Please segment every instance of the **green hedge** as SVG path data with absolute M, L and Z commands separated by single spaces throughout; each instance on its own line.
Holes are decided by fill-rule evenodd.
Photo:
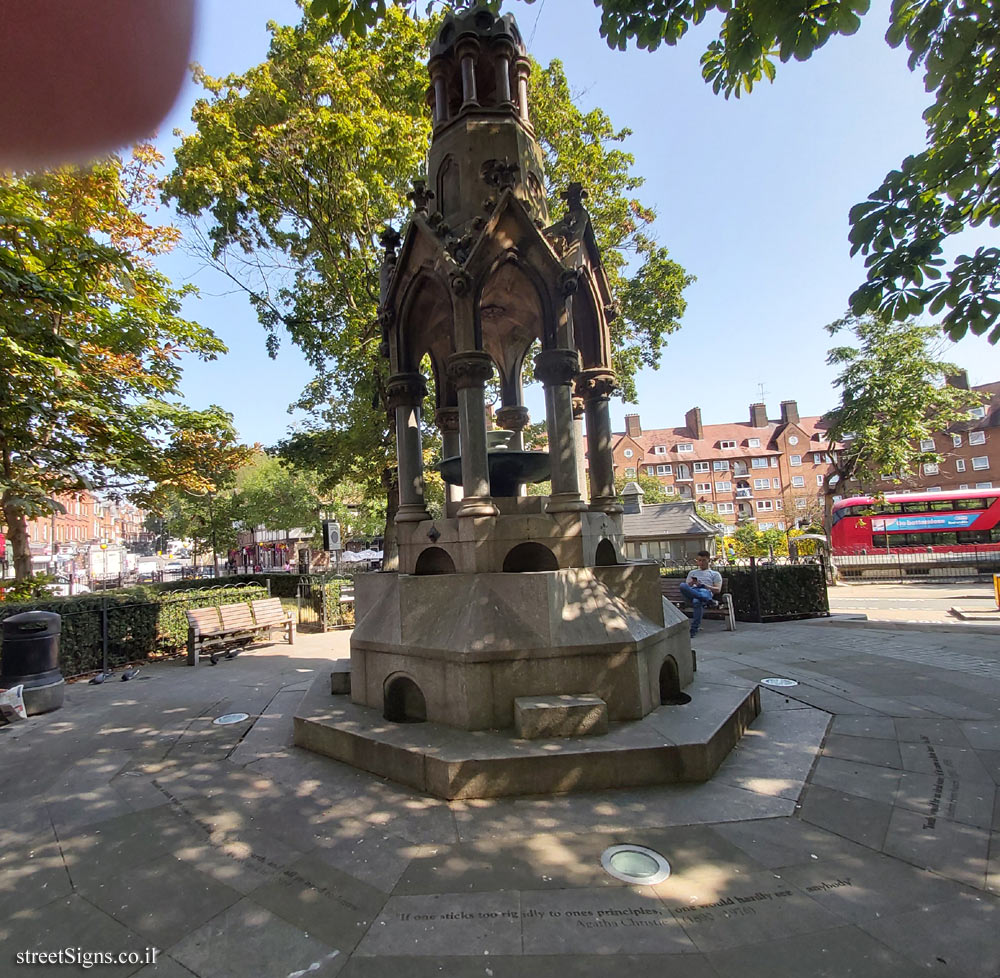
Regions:
M 792 565 L 736 566 L 717 568 L 727 581 L 727 588 L 733 599 L 734 610 L 738 620 L 753 622 L 824 616 L 829 614 L 829 607 L 826 582 L 821 564 L 808 563 Z M 661 576 L 685 578 L 691 569 L 670 569 L 661 571 Z
M 227 587 L 252 584 L 267 588 L 270 581 L 270 594 L 275 597 L 284 598 L 296 598 L 299 581 L 312 579 L 316 575 L 304 575 L 288 573 L 263 573 L 259 574 L 243 574 L 214 578 L 200 578 L 169 581 L 150 585 L 160 591 L 185 591 L 193 588 L 199 589 L 211 586 Z
M 268 597 L 266 589 L 257 585 L 187 588 L 178 594 L 175 589 L 163 590 L 154 585 L 140 585 L 135 587 L 93 594 L 16 603 L 8 602 L 0 603 L 0 620 L 22 612 L 40 610 L 56 612 L 62 616 L 60 640 L 59 663 L 63 676 L 70 677 L 101 669 L 103 649 L 103 605 L 107 601 L 108 658 L 111 665 L 142 661 L 153 655 L 175 654 L 185 650 L 187 632 L 186 610 L 243 602 Z

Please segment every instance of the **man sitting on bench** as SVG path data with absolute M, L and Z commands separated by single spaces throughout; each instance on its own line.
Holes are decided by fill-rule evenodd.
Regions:
M 700 627 L 705 607 L 712 603 L 721 590 L 722 578 L 717 571 L 710 569 L 710 554 L 703 549 L 696 556 L 697 568 L 690 571 L 684 583 L 679 586 L 679 590 L 693 610 L 690 633 L 693 639 Z

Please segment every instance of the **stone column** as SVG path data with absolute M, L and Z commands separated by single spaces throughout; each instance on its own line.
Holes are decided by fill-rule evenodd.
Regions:
M 503 405 L 496 414 L 496 421 L 501 429 L 514 431 L 508 446 L 509 450 L 524 451 L 524 441 L 523 430 L 529 421 L 529 411 L 522 405 Z M 527 494 L 526 484 L 519 483 L 517 489 L 516 496 L 523 496 Z
M 390 376 L 387 387 L 388 405 L 394 410 L 396 425 L 399 492 L 399 508 L 394 519 L 396 523 L 415 522 L 430 519 L 424 500 L 423 465 L 420 424 L 422 400 L 426 394 L 425 378 L 420 373 L 402 373 Z
M 584 449 L 584 418 L 585 410 L 583 397 L 573 396 L 572 403 L 574 436 L 578 475 L 581 497 L 586 501 L 588 497 L 587 464 Z
M 432 84 L 434 100 L 434 106 L 433 119 L 435 127 L 439 127 L 448 121 L 449 117 L 447 86 L 443 62 L 436 60 L 430 63 L 429 68 Z
M 464 38 L 457 46 L 456 52 L 460 60 L 463 95 L 462 108 L 473 107 L 479 107 L 475 72 L 479 49 L 479 43 L 473 38 Z
M 463 497 L 457 514 L 462 517 L 494 516 L 499 513 L 490 496 L 487 450 L 484 392 L 485 383 L 493 374 L 493 362 L 489 355 L 481 351 L 468 351 L 451 355 L 447 365 L 448 377 L 457 390 L 462 463 Z
M 519 115 L 521 119 L 526 125 L 530 125 L 530 120 L 528 104 L 528 80 L 530 73 L 530 63 L 525 59 L 519 59 L 516 66 L 518 87 L 518 105 Z
M 514 51 L 513 46 L 505 42 L 497 45 L 495 58 L 496 72 L 497 105 L 511 105 L 510 61 Z
M 579 355 L 575 349 L 559 348 L 541 351 L 535 358 L 535 374 L 544 384 L 550 460 L 552 491 L 546 512 L 580 511 L 588 508 L 581 498 L 573 428 L 572 395 L 572 383 L 580 371 Z
M 437 410 L 435 420 L 442 436 L 442 458 L 445 459 L 459 456 L 461 452 L 459 429 L 459 412 L 457 407 L 445 407 Z M 456 503 L 462 499 L 463 492 L 462 487 L 445 483 L 446 500 L 450 503 Z
M 612 430 L 609 407 L 610 398 L 615 388 L 615 374 L 606 367 L 585 369 L 577 381 L 577 391 L 583 397 L 586 419 L 590 484 L 590 509 L 619 514 L 622 510 L 615 493 L 612 447 Z

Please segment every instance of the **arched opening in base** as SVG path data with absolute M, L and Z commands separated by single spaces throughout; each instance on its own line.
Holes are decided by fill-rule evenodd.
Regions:
M 387 679 L 384 688 L 384 719 L 396 723 L 414 723 L 426 721 L 426 703 L 421 689 L 413 679 L 404 675 L 397 675 Z
M 613 566 L 619 563 L 614 545 L 608 539 L 602 539 L 597 546 L 595 556 L 595 566 Z
M 536 542 L 525 542 L 513 547 L 505 557 L 502 569 L 505 573 L 537 572 L 542 571 L 553 571 L 558 569 L 558 563 L 555 556 L 551 550 L 545 546 Z
M 662 664 L 659 677 L 660 701 L 662 705 L 683 705 L 691 702 L 691 697 L 681 690 L 677 666 L 675 661 L 671 656 L 667 656 Z
M 439 547 L 428 547 L 419 554 L 415 566 L 414 575 L 434 575 L 455 573 L 456 569 L 453 559 L 446 551 Z

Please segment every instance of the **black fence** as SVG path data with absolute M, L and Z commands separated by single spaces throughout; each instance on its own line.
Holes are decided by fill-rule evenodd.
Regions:
M 814 557 L 743 558 L 713 565 L 726 581 L 727 590 L 732 595 L 735 615 L 739 621 L 763 623 L 829 616 L 826 563 L 821 555 Z M 689 564 L 668 562 L 661 571 L 661 576 L 685 578 L 693 566 Z
M 845 582 L 911 582 L 916 581 L 945 582 L 989 578 L 994 574 L 1000 574 L 1000 551 L 971 547 L 961 552 L 945 553 L 914 549 L 894 549 L 889 552 L 863 552 L 835 555 L 833 561 L 840 579 Z

